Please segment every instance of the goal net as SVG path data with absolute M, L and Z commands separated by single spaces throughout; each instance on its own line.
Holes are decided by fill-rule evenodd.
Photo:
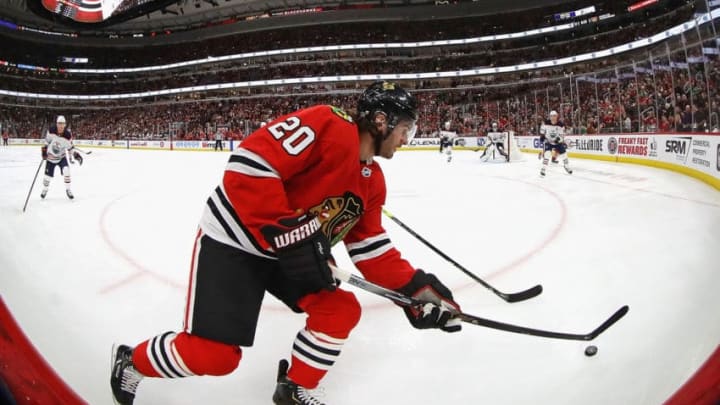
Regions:
M 521 161 L 525 159 L 524 155 L 520 150 L 514 135 L 514 131 L 508 131 L 506 132 L 488 133 L 488 136 L 493 139 L 502 139 L 503 143 L 504 149 L 509 156 L 509 162 L 517 161 Z M 494 147 L 489 157 L 493 160 L 505 160 L 505 158 Z M 486 148 L 490 146 L 491 140 L 486 138 Z

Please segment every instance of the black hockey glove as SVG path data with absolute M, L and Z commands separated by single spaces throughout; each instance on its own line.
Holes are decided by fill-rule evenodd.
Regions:
M 333 291 L 336 286 L 328 261 L 332 260 L 330 243 L 320 228 L 320 221 L 314 216 L 303 214 L 298 217 L 284 218 L 280 219 L 276 225 L 268 225 L 261 228 L 262 235 L 270 244 L 277 254 L 281 270 L 285 276 L 297 286 L 299 291 L 305 294 L 315 293 L 323 289 Z
M 76 151 L 74 151 L 72 157 L 78 162 L 81 167 L 83 163 L 83 158 L 81 154 Z
M 43 146 L 42 145 L 41 150 L 42 159 L 45 160 L 47 159 L 47 146 Z
M 453 299 L 452 294 L 449 289 L 438 280 L 436 276 L 430 273 L 426 273 L 422 270 L 418 269 L 409 283 L 397 291 L 416 299 L 424 301 L 429 303 L 419 307 L 405 306 L 403 309 L 409 321 L 414 327 L 419 329 L 438 328 L 446 332 L 456 332 L 462 329 L 460 318 L 454 317 L 454 313 L 460 312 L 460 307 Z

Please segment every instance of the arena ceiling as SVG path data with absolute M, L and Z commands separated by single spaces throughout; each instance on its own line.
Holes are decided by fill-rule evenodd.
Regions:
M 49 31 L 72 32 L 88 35 L 115 33 L 143 32 L 197 28 L 229 20 L 281 20 L 276 18 L 263 18 L 280 16 L 291 26 L 294 20 L 302 21 L 319 17 L 307 16 L 322 14 L 322 19 L 337 18 L 341 21 L 356 19 L 371 21 L 387 19 L 411 19 L 448 18 L 472 15 L 488 15 L 533 8 L 557 6 L 565 3 L 569 9 L 576 4 L 593 3 L 588 1 L 536 0 L 476 0 L 297 0 L 156 0 L 146 1 L 140 14 L 116 16 L 100 23 L 81 23 L 51 12 L 41 3 L 65 4 L 82 2 L 86 0 L 0 0 L 0 18 L 16 24 Z M 125 3 L 141 0 L 121 0 Z M 323 8 L 323 13 L 312 12 Z M 100 0 L 87 0 L 94 3 Z

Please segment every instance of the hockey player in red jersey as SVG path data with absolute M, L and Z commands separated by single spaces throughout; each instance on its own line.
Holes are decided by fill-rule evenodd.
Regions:
M 177 378 L 198 375 L 226 375 L 238 367 L 243 347 L 252 346 L 263 294 L 268 291 L 297 313 L 305 313 L 306 323 L 293 340 L 291 361 L 280 360 L 274 404 L 321 404 L 308 390 L 313 389 L 336 361 L 350 333 L 360 319 L 361 308 L 354 294 L 337 286 L 329 266 L 331 245 L 343 241 L 355 266 L 373 283 L 436 303 L 416 308 L 402 308 L 415 328 L 437 328 L 449 332 L 460 331 L 460 320 L 452 315 L 459 309 L 450 291 L 433 275 L 412 267 L 393 246 L 381 223 L 381 210 L 386 198 L 385 178 L 374 156 L 389 158 L 414 135 L 418 104 L 412 95 L 392 82 L 375 82 L 360 96 L 356 115 L 352 117 L 336 107 L 321 105 L 297 111 L 276 119 L 248 136 L 230 157 L 222 182 L 209 197 L 195 240 L 183 331 L 162 333 L 132 348 L 121 344 L 114 350 L 111 386 L 116 404 L 132 404 L 138 384 L 143 377 Z

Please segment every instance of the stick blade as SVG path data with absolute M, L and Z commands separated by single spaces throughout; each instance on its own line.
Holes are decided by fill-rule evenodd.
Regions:
M 505 299 L 507 302 L 512 303 L 519 302 L 533 298 L 539 295 L 544 291 L 541 285 L 537 285 L 533 287 L 524 291 L 508 294 L 502 294 L 501 297 Z
M 585 340 L 589 341 L 594 339 L 602 333 L 607 329 L 618 321 L 628 313 L 629 309 L 629 305 L 625 305 L 619 309 L 610 317 L 606 321 L 593 331 L 585 336 Z

